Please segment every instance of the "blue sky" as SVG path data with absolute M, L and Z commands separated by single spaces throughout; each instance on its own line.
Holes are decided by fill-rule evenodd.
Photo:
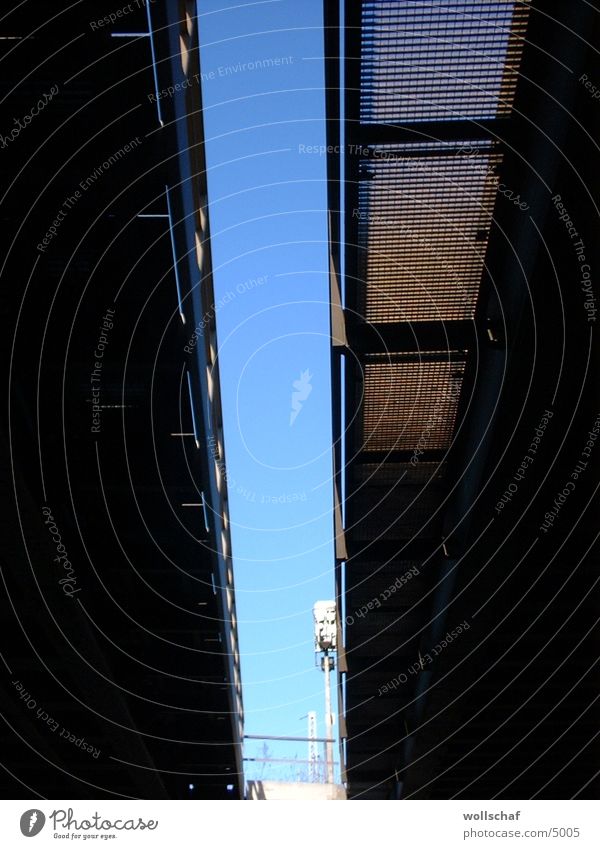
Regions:
M 307 146 L 325 145 L 322 0 L 281 0 L 243 5 L 222 0 L 200 1 L 199 13 L 212 246 L 233 552 L 247 733 L 306 736 L 306 711 L 318 711 L 319 735 L 323 735 L 323 675 L 315 668 L 312 635 L 312 604 L 333 595 L 330 386 L 326 188 L 326 162 L 323 154 L 304 152 Z M 270 745 L 273 756 L 306 758 L 306 744 Z M 248 745 L 247 754 L 256 754 L 260 743 Z M 298 392 L 295 411 L 291 399 Z

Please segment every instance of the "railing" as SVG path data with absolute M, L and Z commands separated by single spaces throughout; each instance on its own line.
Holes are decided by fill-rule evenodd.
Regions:
M 245 740 L 263 741 L 263 745 L 253 754 L 245 754 L 243 758 L 245 778 L 250 781 L 276 781 L 318 783 L 327 784 L 327 744 L 336 742 L 324 737 L 313 738 L 293 736 L 260 735 L 246 734 Z M 304 743 L 308 747 L 309 742 L 316 744 L 314 757 L 298 757 L 296 744 Z M 268 743 L 274 744 L 279 751 L 274 753 Z M 333 760 L 332 764 L 335 772 L 339 762 Z M 322 752 L 316 751 L 317 746 L 322 746 Z

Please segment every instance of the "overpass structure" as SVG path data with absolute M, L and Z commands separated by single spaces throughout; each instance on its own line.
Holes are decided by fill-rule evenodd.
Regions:
M 240 798 L 243 793 L 242 758 L 243 714 L 222 427 L 201 104 L 196 3 L 132 3 L 119 15 L 102 17 L 98 3 L 51 4 L 29 0 L 2 15 L 0 44 L 5 114 L 31 117 L 2 147 L 2 216 L 7 248 L 1 269 L 5 293 L 2 345 L 10 370 L 10 417 L 1 427 L 4 483 L 2 620 L 5 631 L 2 744 L 6 797 L 91 798 Z
M 600 456 L 594 453 L 598 408 L 596 302 L 589 276 L 597 261 L 598 186 L 596 169 L 598 116 L 585 81 L 597 79 L 597 12 L 589 4 L 501 0 L 325 2 L 337 602 L 340 615 L 338 684 L 344 772 L 350 798 L 508 798 L 592 796 L 597 790 L 598 745 L 593 718 L 598 691 L 597 491 Z

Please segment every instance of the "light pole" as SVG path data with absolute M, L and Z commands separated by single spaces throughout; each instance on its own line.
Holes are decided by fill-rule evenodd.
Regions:
M 317 715 L 315 711 L 309 711 L 307 715 L 300 718 L 308 718 L 308 735 L 307 739 L 308 745 L 309 782 L 315 782 L 320 781 L 317 742 Z
M 337 646 L 336 641 L 337 627 L 336 604 L 332 601 L 317 601 L 313 608 L 315 647 L 315 652 L 322 655 L 321 660 L 321 667 L 325 675 L 325 711 L 327 780 L 329 784 L 334 784 L 333 735 L 333 717 L 331 709 L 331 694 L 330 671 L 335 668 L 334 656 Z

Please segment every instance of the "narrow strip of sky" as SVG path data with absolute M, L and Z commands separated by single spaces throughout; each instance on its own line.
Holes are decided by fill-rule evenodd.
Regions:
M 333 596 L 330 386 L 326 170 L 322 0 L 282 0 L 245 4 L 210 0 L 198 3 L 210 211 L 228 483 L 244 695 L 246 732 L 306 736 L 306 712 L 318 711 L 319 733 L 323 735 L 323 674 L 315 668 L 312 633 L 312 603 Z M 269 745 L 274 756 L 306 758 L 306 744 Z M 260 745 L 248 746 L 249 754 L 259 754 Z

